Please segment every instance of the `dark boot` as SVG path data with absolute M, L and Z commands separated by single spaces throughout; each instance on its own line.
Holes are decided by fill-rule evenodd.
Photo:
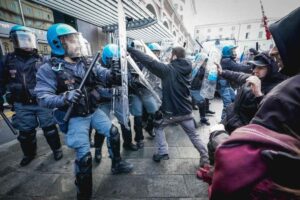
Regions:
M 140 116 L 135 116 L 134 119 L 134 123 L 135 139 L 136 143 L 137 141 L 138 148 L 143 148 L 143 145 L 139 145 L 139 144 L 143 144 L 144 137 L 143 134 L 142 121 L 142 117 Z
M 20 143 L 21 148 L 23 152 L 24 156 L 20 163 L 21 166 L 25 166 L 27 165 L 35 158 L 36 154 L 37 145 L 36 142 L 36 131 L 34 130 L 32 130 L 27 132 L 25 131 L 20 131 L 19 134 L 18 139 Z
M 198 104 L 200 116 L 201 121 L 200 119 L 200 122 L 201 124 L 210 125 L 209 121 L 208 120 L 205 116 L 206 116 L 206 107 L 204 103 L 200 104 Z
M 61 148 L 61 144 L 57 128 L 55 125 L 53 125 L 48 127 L 42 128 L 44 133 L 44 135 L 49 145 L 53 152 L 54 159 L 56 160 L 60 160 L 63 156 L 63 154 Z
M 126 150 L 137 151 L 138 149 L 136 145 L 132 143 L 132 134 L 131 129 L 132 128 L 126 129 L 126 128 L 123 124 L 119 124 L 121 125 L 122 134 L 124 143 L 123 144 L 123 148 Z M 128 124 L 129 128 L 130 126 L 130 121 Z
M 113 174 L 124 173 L 128 173 L 132 171 L 133 167 L 133 165 L 127 162 L 122 160 L 120 153 L 120 135 L 117 128 L 113 125 L 110 131 L 110 136 L 108 144 L 109 151 L 112 159 L 112 165 L 111 170 Z
M 95 151 L 95 155 L 94 159 L 96 163 L 101 163 L 102 157 L 102 148 L 105 138 L 106 137 L 102 135 L 97 133 L 97 131 L 94 136 L 94 143 Z
M 145 128 L 145 129 L 152 138 L 155 137 L 154 126 L 154 114 L 148 114 L 147 124 Z
M 92 157 L 90 152 L 88 153 L 78 161 L 79 160 L 75 160 L 76 172 L 76 179 L 75 184 L 77 188 L 77 199 L 80 200 L 87 200 L 91 199 L 92 195 L 92 189 L 93 185 L 92 176 Z

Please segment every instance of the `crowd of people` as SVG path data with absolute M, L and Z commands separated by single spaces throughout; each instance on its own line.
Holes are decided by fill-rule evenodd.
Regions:
M 172 124 L 180 125 L 200 155 L 199 168 L 197 176 L 210 184 L 209 191 L 209 199 L 297 199 L 300 194 L 300 179 L 298 171 L 300 166 L 300 157 L 299 116 L 300 112 L 298 51 L 300 44 L 298 36 L 300 32 L 300 9 L 298 8 L 286 17 L 270 26 L 276 46 L 268 52 L 260 52 L 249 50 L 254 55 L 245 63 L 237 63 L 236 46 L 229 45 L 223 46 L 221 61 L 213 63 L 209 55 L 199 52 L 191 62 L 187 59 L 185 49 L 179 46 L 173 47 L 168 63 L 160 61 L 161 47 L 156 43 L 149 44 L 152 55 L 147 54 L 146 47 L 141 41 L 135 40 L 127 46 L 127 52 L 133 59 L 142 73 L 146 74 L 152 88 L 141 80 L 142 75 L 135 70 L 132 63 L 128 63 L 128 84 L 125 89 L 122 85 L 123 74 L 121 67 L 119 46 L 109 43 L 102 48 L 101 59 L 94 63 L 87 41 L 72 27 L 66 24 L 54 24 L 47 30 L 47 39 L 51 49 L 51 57 L 42 56 L 38 54 L 36 35 L 30 28 L 17 25 L 10 30 L 10 37 L 14 46 L 14 52 L 7 54 L 0 66 L 0 96 L 4 95 L 15 113 L 12 119 L 13 127 L 19 131 L 18 140 L 24 155 L 19 165 L 26 166 L 35 158 L 37 150 L 36 133 L 37 126 L 42 129 L 56 161 L 62 159 L 63 155 L 59 134 L 59 129 L 65 136 L 64 143 L 75 151 L 75 184 L 77 188 L 77 199 L 91 199 L 93 186 L 91 145 L 95 147 L 94 161 L 100 164 L 102 157 L 102 147 L 106 138 L 107 146 L 111 162 L 111 170 L 112 174 L 129 173 L 134 169 L 133 165 L 121 158 L 121 144 L 120 131 L 123 138 L 123 149 L 135 152 L 144 147 L 143 128 L 155 141 L 156 149 L 153 155 L 153 161 L 158 162 L 169 159 L 169 151 L 164 129 Z M 201 126 L 211 126 L 207 116 L 216 114 L 209 107 L 211 98 L 202 91 L 206 81 L 215 82 L 212 86 L 222 99 L 223 107 L 220 124 L 212 130 L 207 148 L 205 143 L 201 140 L 193 115 L 193 110 L 199 110 Z M 121 130 L 112 121 L 111 111 L 118 107 L 120 96 L 128 89 L 128 103 L 128 108 L 133 118 L 134 132 L 131 128 L 130 119 L 123 121 L 118 119 Z M 207 65 L 213 64 L 216 69 L 216 76 Z M 68 120 L 65 116 L 71 106 L 73 108 Z M 0 112 L 4 111 L 3 101 L 0 97 Z M 89 67 L 94 67 L 85 79 Z M 128 117 L 126 113 L 121 113 L 122 118 Z

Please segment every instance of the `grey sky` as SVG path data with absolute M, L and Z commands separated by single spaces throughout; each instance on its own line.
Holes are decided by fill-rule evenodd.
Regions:
M 197 14 L 196 16 L 192 14 L 190 5 L 186 4 L 184 19 L 185 25 L 189 32 L 193 35 L 194 27 L 196 25 L 209 24 L 214 23 L 231 22 L 238 21 L 250 19 L 257 19 L 262 17 L 260 7 L 259 0 L 195 0 L 197 9 Z M 280 18 L 284 16 L 296 8 L 300 6 L 300 0 L 262 0 L 264 7 L 266 16 L 269 18 Z M 192 0 L 185 0 L 190 1 Z

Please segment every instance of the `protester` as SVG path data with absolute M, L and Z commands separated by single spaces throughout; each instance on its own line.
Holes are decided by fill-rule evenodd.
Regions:
M 203 166 L 208 163 L 208 156 L 207 151 L 196 130 L 196 129 L 192 114 L 192 106 L 189 88 L 191 84 L 191 79 L 192 65 L 185 58 L 185 50 L 181 47 L 176 47 L 172 49 L 171 62 L 168 64 L 164 64 L 143 53 L 138 50 L 132 48 L 128 48 L 128 51 L 134 59 L 140 62 L 151 72 L 162 79 L 162 91 L 163 95 L 161 110 L 156 113 L 156 121 L 157 125 L 155 128 L 156 138 L 155 136 L 157 151 L 153 156 L 153 160 L 156 162 L 169 159 L 168 145 L 165 136 L 164 129 L 169 125 L 175 123 L 180 124 L 200 154 L 200 166 Z

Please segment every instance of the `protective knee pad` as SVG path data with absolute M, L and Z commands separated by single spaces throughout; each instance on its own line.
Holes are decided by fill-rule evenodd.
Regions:
M 50 147 L 53 151 L 59 149 L 61 146 L 60 140 L 57 127 L 54 125 L 53 125 L 46 127 L 42 128 L 44 133 L 44 135 Z
M 88 174 L 92 173 L 92 156 L 90 152 L 89 152 L 83 156 L 80 160 L 75 160 L 76 168 L 76 175 L 79 174 Z
M 77 199 L 90 199 L 92 195 L 92 157 L 90 152 L 89 152 L 84 156 L 78 161 L 78 160 L 75 161 L 76 171 L 76 181 L 75 183 L 77 187 Z
M 25 143 L 35 143 L 36 141 L 36 131 L 34 128 L 33 130 L 27 131 L 19 131 L 19 135 L 17 139 L 20 141 L 18 142 Z

